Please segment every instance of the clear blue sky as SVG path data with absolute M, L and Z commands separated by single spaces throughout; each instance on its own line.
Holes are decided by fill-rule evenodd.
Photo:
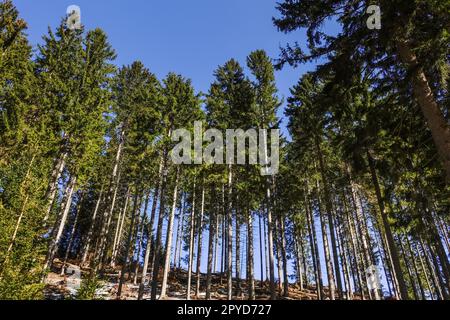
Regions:
M 62 0 L 14 0 L 21 15 L 29 24 L 29 41 L 34 45 L 41 42 L 42 35 L 46 33 L 48 26 L 55 27 L 65 15 L 68 6 L 74 4 L 81 8 L 82 22 L 88 29 L 99 27 L 106 31 L 112 45 L 118 54 L 117 65 L 129 64 L 136 60 L 140 60 L 161 79 L 173 71 L 191 79 L 197 91 L 207 92 L 210 84 L 213 80 L 213 70 L 231 58 L 235 58 L 244 66 L 246 56 L 253 50 L 264 49 L 271 58 L 278 58 L 279 47 L 291 42 L 305 43 L 305 32 L 299 31 L 286 35 L 277 31 L 272 22 L 272 17 L 278 14 L 275 8 L 276 2 L 267 0 L 167 0 L 163 1 L 147 0 L 122 1 L 116 0 L 74 0 L 70 1 Z M 276 78 L 281 97 L 288 97 L 290 89 L 305 71 L 311 70 L 312 65 L 306 65 L 294 70 L 288 67 L 276 73 Z

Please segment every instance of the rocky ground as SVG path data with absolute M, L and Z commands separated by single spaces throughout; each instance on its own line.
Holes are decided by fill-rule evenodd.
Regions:
M 46 281 L 47 286 L 45 292 L 46 299 L 53 300 L 74 299 L 77 293 L 77 289 L 82 283 L 69 272 L 63 275 L 60 274 L 62 264 L 58 261 L 56 261 L 52 270 L 49 274 Z M 117 299 L 118 282 L 120 274 L 120 268 L 109 270 L 100 277 L 100 286 L 95 293 L 95 299 L 106 300 L 113 300 Z M 184 270 L 176 270 L 170 273 L 168 281 L 168 300 L 183 300 L 186 298 L 187 282 L 187 272 Z M 314 287 L 305 288 L 301 291 L 299 285 L 291 284 L 289 290 L 289 298 L 281 297 L 281 299 L 300 300 L 317 300 L 316 292 Z M 212 280 L 212 300 L 226 300 L 226 275 L 214 274 Z M 123 287 L 121 300 L 136 300 L 138 295 L 139 284 L 133 283 L 133 275 L 126 274 L 125 279 L 127 280 Z M 255 292 L 257 300 L 268 300 L 270 296 L 269 286 L 268 282 L 255 281 Z M 247 286 L 245 281 L 239 281 L 233 280 L 235 290 L 234 294 L 235 300 L 247 300 L 248 296 L 246 294 Z M 205 299 L 205 293 L 206 275 L 201 273 L 200 289 L 199 296 L 195 296 L 196 275 L 194 273 L 192 284 L 192 299 Z M 85 278 L 89 274 L 89 269 L 80 269 L 74 264 L 68 264 L 69 271 L 76 270 L 80 270 L 81 278 Z M 149 287 L 147 284 L 144 296 L 144 300 L 150 299 Z M 241 290 L 237 290 L 240 286 Z

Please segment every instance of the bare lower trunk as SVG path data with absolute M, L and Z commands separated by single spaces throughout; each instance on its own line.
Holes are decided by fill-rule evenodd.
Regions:
M 259 235 L 260 263 L 260 283 L 261 287 L 263 287 L 264 277 L 264 273 L 263 246 L 262 224 L 262 221 L 261 214 L 258 215 L 259 218 L 258 223 Z
M 287 243 L 286 245 L 285 230 L 285 222 L 284 217 L 280 217 L 280 221 L 281 241 L 281 251 L 283 266 L 283 277 L 284 275 L 283 284 L 283 293 L 284 297 L 288 297 L 289 295 L 289 284 L 287 268 L 288 261 L 287 260 L 287 254 L 286 249 Z
M 112 254 L 111 261 L 111 266 L 115 268 L 117 256 L 120 246 L 125 218 L 127 216 L 128 204 L 130 200 L 130 187 L 128 187 L 125 197 L 125 201 L 117 222 L 115 234 L 114 238 Z
M 213 266 L 214 247 L 214 243 L 216 231 L 216 213 L 217 207 L 211 202 L 211 209 L 209 217 L 209 227 L 208 248 L 207 271 L 206 285 L 206 289 L 205 300 L 211 300 L 211 285 Z M 211 195 L 215 195 L 214 190 L 216 189 L 212 188 Z M 214 199 L 214 197 L 211 198 Z
M 308 196 L 309 191 L 307 186 L 305 197 L 305 208 L 307 221 L 309 232 L 309 237 L 310 241 L 314 272 L 316 285 L 316 291 L 318 300 L 322 300 L 324 296 L 323 290 L 323 286 L 321 266 L 320 262 L 316 231 L 315 225 L 314 216 L 310 209 L 310 204 Z
M 254 268 L 254 261 L 253 228 L 253 217 L 250 209 L 247 216 L 247 232 L 248 236 L 247 249 L 247 258 L 248 272 L 247 276 L 248 282 L 248 294 L 249 300 L 255 300 L 255 291 Z M 260 262 L 262 263 L 262 259 Z
M 125 279 L 125 273 L 126 273 L 130 257 L 130 252 L 131 244 L 133 236 L 133 232 L 135 224 L 135 222 L 138 212 L 138 199 L 140 191 L 139 192 L 137 187 L 135 191 L 134 202 L 134 206 L 130 223 L 129 229 L 128 236 L 125 248 L 125 258 L 121 268 L 119 283 L 117 294 L 117 298 L 120 299 L 122 293 L 122 289 Z
M 269 269 L 270 285 L 270 296 L 271 300 L 276 300 L 277 296 L 276 291 L 275 279 L 274 256 L 273 230 L 272 213 L 272 203 L 270 187 L 269 185 L 266 190 L 267 208 L 267 225 L 268 247 Z
M 55 162 L 48 187 L 44 198 L 47 202 L 46 206 L 45 215 L 43 222 L 46 223 L 50 215 L 51 210 L 56 196 L 58 184 L 60 178 L 65 167 L 65 161 L 67 156 L 67 152 L 63 151 L 55 161 Z
M 199 295 L 200 290 L 201 270 L 200 271 L 201 263 L 202 244 L 203 226 L 204 209 L 205 203 L 205 195 L 204 182 L 202 186 L 201 208 L 200 218 L 199 221 L 197 245 L 197 251 L 196 272 L 196 283 L 195 296 L 198 297 Z
M 72 176 L 67 186 L 64 198 L 64 204 L 61 211 L 59 219 L 56 220 L 52 233 L 52 238 L 50 242 L 49 247 L 43 270 L 46 272 L 53 262 L 56 253 L 59 246 L 60 240 L 65 226 L 72 201 L 72 195 L 76 184 L 77 178 L 76 176 Z M 45 273 L 41 280 L 44 281 L 45 279 Z
M 370 172 L 371 170 L 372 181 L 374 185 L 382 220 L 387 244 L 387 249 L 389 250 L 389 254 L 393 268 L 394 275 L 397 280 L 401 299 L 409 299 L 406 285 L 401 267 L 397 248 L 396 248 L 391 229 L 385 209 L 377 176 L 375 169 L 375 163 L 369 151 L 367 154 L 369 162 Z
M 232 299 L 232 292 L 233 288 L 232 279 L 232 249 L 233 245 L 232 240 L 233 235 L 232 222 L 232 211 L 233 207 L 232 200 L 232 168 L 229 164 L 228 171 L 228 182 L 227 215 L 227 272 L 227 299 L 230 300 Z
M 78 226 L 80 211 L 84 196 L 84 192 L 80 198 L 77 207 L 75 219 L 70 233 L 69 239 L 64 258 L 63 263 L 61 269 L 61 275 L 63 275 L 65 270 L 65 266 L 69 256 L 71 250 L 75 232 Z
M 83 250 L 83 255 L 81 265 L 85 265 L 89 252 L 94 230 L 97 214 L 102 200 L 103 194 L 103 190 L 104 186 L 102 185 L 100 193 L 98 198 L 96 204 L 91 220 L 87 237 L 85 242 L 85 246 Z
M 133 278 L 133 285 L 137 285 L 138 276 L 140 263 L 140 257 L 142 249 L 142 245 L 144 234 L 144 230 L 146 225 L 147 219 L 147 214 L 148 204 L 150 196 L 150 194 L 148 194 L 145 200 L 144 209 L 142 216 L 139 235 L 138 233 L 137 237 L 139 238 L 138 243 L 136 258 L 137 259 Z
M 148 235 L 144 261 L 140 283 L 139 287 L 138 300 L 142 300 L 144 294 L 145 284 L 146 279 L 149 265 L 152 246 L 153 236 L 153 227 L 156 213 L 156 209 L 159 195 L 159 191 L 161 187 L 162 181 L 163 164 L 163 160 L 161 158 L 158 176 L 158 184 L 154 193 L 151 214 L 149 223 L 147 227 Z
M 322 210 L 321 206 L 320 195 L 320 189 L 319 182 L 317 179 L 317 196 L 318 208 L 320 220 L 322 234 L 323 244 L 327 274 L 330 294 L 329 295 L 330 300 L 335 300 L 335 281 L 334 276 L 333 263 L 331 259 L 330 249 L 325 221 L 325 217 Z
M 163 277 L 161 289 L 160 299 L 164 299 L 166 296 L 167 285 L 168 277 L 170 269 L 170 261 L 172 249 L 173 227 L 175 215 L 177 204 L 178 186 L 179 172 L 180 168 L 177 168 L 177 174 L 174 188 L 173 193 L 172 208 L 171 213 L 169 217 L 168 228 L 167 226 L 166 242 L 165 255 L 164 262 Z
M 187 289 L 186 294 L 186 300 L 190 300 L 191 298 L 191 292 L 192 270 L 193 259 L 194 249 L 194 236 L 195 214 L 195 205 L 196 191 L 196 187 L 195 176 L 194 179 L 193 190 L 192 207 L 190 219 L 190 227 L 189 248 L 189 252 L 188 273 Z

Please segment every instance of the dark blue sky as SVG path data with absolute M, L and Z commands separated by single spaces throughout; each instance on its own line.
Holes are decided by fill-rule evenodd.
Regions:
M 112 44 L 118 55 L 117 65 L 129 64 L 136 60 L 140 60 L 161 79 L 169 72 L 175 72 L 191 79 L 197 91 L 207 92 L 210 84 L 213 80 L 213 70 L 231 58 L 235 58 L 244 66 L 246 56 L 253 50 L 264 49 L 271 58 L 278 58 L 279 48 L 289 42 L 298 41 L 301 45 L 305 44 L 305 32 L 299 31 L 286 35 L 277 31 L 272 22 L 272 17 L 278 14 L 275 1 L 261 0 L 168 0 L 161 1 L 137 0 L 133 1 L 105 0 L 90 1 L 86 0 L 41 0 L 37 1 L 23 0 L 14 0 L 21 15 L 29 24 L 28 37 L 33 45 L 41 42 L 42 35 L 46 33 L 48 26 L 54 28 L 65 14 L 68 6 L 74 4 L 81 8 L 83 24 L 89 29 L 99 27 L 106 31 Z M 294 70 L 288 67 L 276 73 L 276 78 L 281 97 L 288 97 L 290 88 L 295 84 L 303 73 L 315 66 L 307 65 Z

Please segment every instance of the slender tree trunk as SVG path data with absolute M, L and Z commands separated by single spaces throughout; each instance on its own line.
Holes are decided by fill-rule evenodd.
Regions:
M 146 197 L 144 205 L 144 210 L 142 215 L 139 234 L 136 236 L 140 239 L 138 240 L 137 255 L 137 259 L 134 273 L 133 284 L 137 285 L 138 276 L 140 263 L 140 259 L 144 234 L 145 226 L 146 226 L 147 214 L 148 204 L 150 196 L 150 192 Z M 138 228 L 139 230 L 139 225 Z
M 72 200 L 72 195 L 78 178 L 74 175 L 70 179 L 65 194 L 64 199 L 64 203 L 61 209 L 60 217 L 56 221 L 51 234 L 52 238 L 50 242 L 49 247 L 43 268 L 44 272 L 42 279 L 42 283 L 44 281 L 46 276 L 45 273 L 52 264 L 59 245 L 62 234 L 63 233 L 67 218 L 71 206 Z
M 100 234 L 100 241 L 98 247 L 98 251 L 96 255 L 98 258 L 98 262 L 95 267 L 100 267 L 102 270 L 107 256 L 107 250 L 106 250 L 109 237 L 110 227 L 114 212 L 121 175 L 120 172 L 117 176 L 117 180 L 113 179 L 116 177 L 113 177 L 111 189 L 114 189 L 113 194 L 109 210 L 105 210 L 102 221 L 103 223 Z
M 260 285 L 262 289 L 264 286 L 264 273 L 263 246 L 262 227 L 262 223 L 261 214 L 262 213 L 258 214 L 259 220 L 258 225 L 259 233 L 259 237 L 260 265 Z
M 167 155 L 164 150 L 163 161 L 163 170 L 162 172 L 163 176 L 161 185 L 160 196 L 159 214 L 157 232 L 156 236 L 155 249 L 153 253 L 153 271 L 151 291 L 151 299 L 154 300 L 156 299 L 158 283 L 158 278 L 160 266 L 160 258 L 159 254 L 162 246 L 162 231 L 164 219 L 165 211 L 165 195 L 167 175 Z
M 316 183 L 317 191 L 317 196 L 318 208 L 321 226 L 323 243 L 323 248 L 324 250 L 326 267 L 329 286 L 329 292 L 330 290 L 329 296 L 330 300 L 335 300 L 335 283 L 333 265 L 330 252 L 327 231 L 325 222 L 325 218 L 322 211 L 321 204 L 320 195 L 319 191 L 320 191 L 319 181 L 317 179 Z
M 21 207 L 20 213 L 16 223 L 12 237 L 10 242 L 3 262 L 3 266 L 6 266 L 9 260 L 9 257 L 15 243 L 18 231 L 25 213 L 29 198 L 29 194 L 28 190 L 24 190 L 27 182 L 30 175 L 31 171 L 36 155 L 34 154 L 31 159 L 26 173 L 22 183 L 20 187 L 20 194 L 22 195 L 26 193 L 26 195 Z M 2 268 L 2 272 L 0 274 L 0 281 L 1 279 L 4 268 Z
M 130 199 L 130 187 L 128 187 L 126 192 L 124 205 L 119 216 L 117 223 L 112 252 L 111 265 L 113 267 L 115 267 L 118 253 L 119 251 L 122 235 L 125 218 L 127 214 L 128 206 Z
M 361 268 L 360 264 L 359 253 L 357 245 L 355 236 L 355 232 L 353 224 L 353 215 L 349 211 L 345 195 L 345 193 L 342 198 L 344 203 L 345 216 L 348 227 L 350 238 L 351 250 L 353 254 L 354 262 L 358 286 L 361 292 L 361 297 L 364 301 L 364 288 Z
M 305 208 L 310 240 L 313 265 L 315 277 L 316 287 L 316 291 L 318 300 L 322 300 L 324 296 L 321 266 L 320 262 L 318 245 L 317 240 L 314 216 L 310 209 L 310 203 L 308 197 L 309 190 L 307 186 L 305 196 Z
M 409 241 L 408 235 L 405 235 L 408 252 L 413 265 L 414 271 L 420 292 L 422 300 L 426 300 L 426 297 L 423 284 L 421 278 L 421 276 L 419 272 L 419 268 L 417 262 L 416 256 L 415 256 L 411 246 L 410 239 Z
M 281 242 L 281 253 L 282 257 L 283 273 L 284 278 L 283 281 L 283 296 L 288 298 L 289 294 L 289 283 L 287 269 L 287 263 L 288 265 L 286 249 L 287 243 L 286 245 L 285 230 L 285 219 L 284 217 L 280 217 L 280 222 Z
M 217 212 L 215 219 L 215 231 L 214 250 L 214 264 L 213 273 L 216 274 L 217 272 L 217 268 L 218 252 L 219 238 L 218 240 L 219 230 L 219 213 Z
M 266 277 L 265 278 L 266 282 L 269 282 L 269 266 L 268 247 L 268 242 L 267 225 L 267 221 L 266 216 L 263 216 L 263 225 L 264 247 L 264 253 L 265 269 L 265 273 Z
M 133 232 L 136 218 L 138 214 L 138 199 L 140 191 L 139 192 L 137 187 L 136 187 L 134 199 L 134 206 L 132 211 L 132 215 L 129 228 L 128 236 L 125 249 L 125 259 L 121 268 L 119 283 L 117 294 L 117 297 L 120 299 L 122 293 L 122 289 L 125 279 L 125 275 L 127 268 L 129 260 L 132 239 L 133 237 Z
M 181 269 L 181 258 L 183 250 L 183 245 L 182 247 L 183 241 L 183 236 L 185 228 L 184 225 L 185 220 L 184 215 L 187 199 L 186 200 L 186 196 L 184 193 L 184 199 L 181 210 L 182 210 L 181 215 L 181 220 L 179 223 L 181 222 L 180 236 L 179 243 L 178 263 L 178 269 Z
M 44 199 L 46 199 L 47 204 L 46 205 L 45 216 L 43 220 L 44 224 L 46 223 L 49 218 L 57 192 L 58 182 L 64 170 L 65 166 L 65 162 L 67 157 L 67 151 L 62 151 L 59 156 L 55 161 L 47 190 Z
M 232 211 L 233 207 L 232 200 L 232 196 L 233 192 L 232 187 L 232 168 L 229 164 L 228 171 L 228 191 L 227 206 L 228 204 L 227 213 L 227 299 L 230 300 L 232 299 L 233 284 L 232 283 L 232 246 L 233 248 L 232 239 L 233 235 L 232 220 Z
M 145 287 L 145 283 L 147 276 L 148 269 L 150 261 L 153 237 L 153 228 L 156 212 L 157 205 L 159 196 L 159 191 L 161 187 L 162 182 L 163 166 L 163 161 L 161 157 L 158 175 L 158 184 L 155 190 L 152 204 L 152 208 L 151 212 L 150 219 L 147 229 L 148 233 L 148 237 L 145 254 L 143 268 L 139 287 L 138 300 L 142 300 L 143 298 Z
M 178 185 L 180 170 L 179 166 L 177 169 L 175 184 L 173 192 L 172 207 L 171 213 L 169 217 L 168 228 L 167 226 L 166 243 L 165 256 L 164 263 L 163 278 L 162 282 L 160 299 L 165 299 L 166 295 L 168 276 L 170 271 L 170 261 L 172 249 L 172 243 L 173 227 L 176 209 L 177 207 Z
M 267 225 L 268 245 L 269 263 L 270 285 L 270 296 L 271 300 L 276 300 L 277 298 L 275 280 L 274 256 L 274 248 L 273 233 L 272 210 L 272 203 L 270 187 L 269 185 L 266 190 L 267 206 Z
M 332 252 L 333 256 L 335 276 L 338 291 L 338 295 L 341 299 L 342 289 L 342 284 L 340 267 L 338 249 L 337 249 L 335 232 L 333 214 L 333 210 L 331 200 L 331 195 L 325 171 L 325 166 L 322 151 L 320 146 L 320 142 L 318 137 L 316 135 L 316 146 L 319 163 L 319 167 L 324 189 L 325 205 L 327 213 Z
M 209 218 L 210 223 L 209 226 L 208 249 L 207 273 L 206 284 L 206 289 L 205 300 L 211 300 L 211 284 L 213 267 L 214 245 L 215 236 L 217 228 L 217 224 L 216 213 L 217 207 L 212 204 L 213 199 L 211 202 L 211 210 Z M 212 194 L 215 195 L 213 187 L 212 189 Z
M 203 234 L 203 220 L 204 214 L 205 198 L 205 194 L 204 181 L 202 184 L 201 209 L 199 222 L 198 233 L 197 237 L 198 237 L 197 241 L 198 243 L 197 248 L 198 248 L 197 252 L 196 271 L 196 281 L 195 296 L 198 298 L 200 291 L 201 269 L 200 271 L 201 265 L 201 261 Z
M 175 249 L 173 257 L 173 264 L 174 268 L 177 268 L 177 259 L 179 251 L 180 249 L 181 251 L 181 246 L 179 249 L 180 244 L 181 234 L 183 217 L 184 211 L 184 205 L 183 196 L 181 193 L 181 203 L 182 203 L 180 212 L 178 217 L 177 226 L 177 234 L 175 242 Z
M 251 210 L 249 209 L 247 219 L 247 232 L 248 236 L 247 249 L 247 258 L 248 272 L 247 276 L 248 282 L 248 292 L 249 300 L 255 300 L 255 291 L 254 268 L 254 245 L 253 222 L 253 215 Z M 262 258 L 260 261 L 262 267 Z
M 235 242 L 235 249 L 235 266 L 236 272 L 235 270 L 236 276 L 236 297 L 241 298 L 242 293 L 241 282 L 241 257 L 240 259 L 241 251 L 241 237 L 240 239 L 241 233 L 240 224 L 238 220 L 238 211 L 236 211 L 235 218 L 235 230 L 236 228 L 235 235 L 236 233 Z
M 401 267 L 397 248 L 396 248 L 388 218 L 385 210 L 377 175 L 376 173 L 375 164 L 370 152 L 367 152 L 372 179 L 375 189 L 378 204 L 380 211 L 384 229 L 388 251 L 388 255 L 391 259 L 391 263 L 393 267 L 394 276 L 398 283 L 398 287 L 401 299 L 405 300 L 409 299 L 406 285 Z
M 195 217 L 196 183 L 196 178 L 194 177 L 193 191 L 192 206 L 191 214 L 190 219 L 190 227 L 189 248 L 189 253 L 188 274 L 187 288 L 186 295 L 186 300 L 190 300 L 191 298 L 191 292 L 192 270 L 193 259 L 194 249 L 194 235 Z
M 83 254 L 82 259 L 81 266 L 84 266 L 88 257 L 90 248 L 90 245 L 93 240 L 93 235 L 96 222 L 97 215 L 100 205 L 102 201 L 104 186 L 103 184 L 102 184 L 99 196 L 98 197 L 94 211 L 91 220 L 87 237 L 85 242 L 85 246 L 83 250 Z
M 74 239 L 75 232 L 78 226 L 80 211 L 84 196 L 84 192 L 82 192 L 82 194 L 79 200 L 75 214 L 75 218 L 69 237 L 69 239 L 61 269 L 61 271 L 60 275 L 64 275 L 65 270 L 65 266 L 67 262 L 70 252 L 72 248 L 73 239 Z

